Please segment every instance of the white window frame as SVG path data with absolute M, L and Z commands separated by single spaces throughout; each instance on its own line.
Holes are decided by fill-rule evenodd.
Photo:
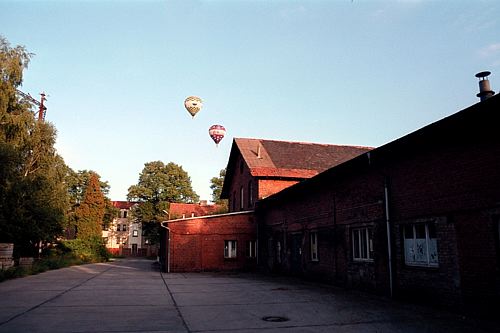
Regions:
M 256 256 L 256 241 L 252 240 L 251 240 L 247 242 L 247 250 L 248 258 L 255 258 Z
M 352 255 L 353 261 L 373 262 L 373 249 L 372 228 L 368 227 L 363 227 L 361 228 L 354 228 L 351 230 L 352 242 Z
M 434 267 L 439 267 L 438 259 L 437 237 L 431 238 L 429 230 L 429 225 L 433 224 L 433 227 L 436 228 L 436 225 L 432 222 L 428 223 L 418 223 L 408 224 L 403 226 L 403 247 L 405 260 L 405 264 L 409 266 Z M 416 227 L 425 226 L 425 238 L 417 238 L 417 232 Z M 412 238 L 407 238 L 407 231 L 412 233 Z
M 317 231 L 314 231 L 310 232 L 310 255 L 311 261 L 319 261 L 318 252 L 318 235 Z
M 236 258 L 237 256 L 237 241 L 235 240 L 225 240 L 224 243 L 224 258 Z
M 139 230 L 135 229 L 133 231 L 133 237 L 138 237 L 138 231 Z

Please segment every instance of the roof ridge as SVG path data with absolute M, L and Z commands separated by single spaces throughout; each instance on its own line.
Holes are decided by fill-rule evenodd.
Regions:
M 355 145 L 343 144 L 339 144 L 321 143 L 315 142 L 297 141 L 283 140 L 255 138 L 233 138 L 236 140 L 253 140 L 261 142 L 263 141 L 272 142 L 288 143 L 297 144 L 311 145 L 328 146 L 345 147 L 356 148 L 360 148 L 364 149 L 368 148 L 373 149 L 377 147 L 369 146 Z

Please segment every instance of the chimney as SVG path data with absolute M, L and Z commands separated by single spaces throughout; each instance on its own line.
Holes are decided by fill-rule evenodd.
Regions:
M 475 76 L 480 79 L 479 80 L 479 93 L 475 96 L 479 97 L 481 102 L 491 97 L 496 93 L 490 89 L 490 81 L 486 78 L 491 74 L 489 71 L 484 71 L 479 73 L 478 72 Z

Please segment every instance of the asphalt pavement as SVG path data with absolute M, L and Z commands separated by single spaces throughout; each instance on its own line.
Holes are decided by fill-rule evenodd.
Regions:
M 500 327 L 494 323 L 476 320 L 433 308 L 400 302 L 377 296 L 289 278 L 245 273 L 160 273 L 154 261 L 143 259 L 120 259 L 113 262 L 78 266 L 56 270 L 0 283 L 0 332 L 14 333 L 19 332 L 203 332 L 342 332 L 472 332 L 476 333 L 500 331 Z

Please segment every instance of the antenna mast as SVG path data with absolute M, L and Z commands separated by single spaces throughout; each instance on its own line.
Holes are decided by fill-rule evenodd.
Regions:
M 35 99 L 29 94 L 25 93 L 20 90 L 17 90 L 17 93 L 23 98 L 28 101 L 31 105 L 36 106 L 38 106 L 38 111 L 33 115 L 37 116 L 38 114 L 38 120 L 40 121 L 44 121 L 45 119 L 47 109 L 44 104 L 44 100 L 45 102 L 47 100 L 46 95 L 44 92 L 40 93 L 41 97 L 39 102 Z

